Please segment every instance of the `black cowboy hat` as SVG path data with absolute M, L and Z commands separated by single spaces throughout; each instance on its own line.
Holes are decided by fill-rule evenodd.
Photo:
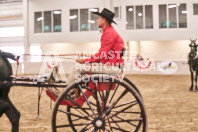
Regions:
M 109 10 L 105 8 L 104 8 L 102 12 L 101 13 L 97 12 L 93 12 L 93 14 L 95 14 L 101 16 L 107 20 L 107 21 L 112 22 L 116 24 L 117 24 L 113 19 L 115 15 L 114 13 Z

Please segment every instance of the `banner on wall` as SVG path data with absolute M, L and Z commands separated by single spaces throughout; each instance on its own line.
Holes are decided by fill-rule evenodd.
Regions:
M 135 61 L 135 67 L 136 67 L 141 70 L 145 70 L 149 69 L 152 63 L 151 61 Z
M 133 70 L 135 71 L 139 71 L 143 72 L 147 71 L 151 71 L 152 69 L 155 70 L 155 66 L 154 68 L 153 65 L 154 63 L 151 61 L 145 61 L 141 60 L 143 61 L 134 61 L 133 66 Z
M 178 66 L 175 62 L 171 61 L 163 61 L 165 62 L 161 62 L 160 65 L 160 72 L 164 74 L 173 74 L 177 72 L 178 70 Z
M 178 70 L 178 66 L 175 62 L 171 61 L 158 62 L 150 61 L 134 61 L 133 65 L 133 69 L 134 71 L 147 72 L 151 71 L 152 72 L 160 72 L 164 74 L 173 74 L 177 72 Z

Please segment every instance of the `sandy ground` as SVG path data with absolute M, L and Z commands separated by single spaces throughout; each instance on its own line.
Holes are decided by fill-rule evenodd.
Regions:
M 132 76 L 127 76 L 138 88 L 143 96 L 145 106 L 148 118 L 148 132 L 198 132 L 198 92 L 189 92 L 190 80 L 190 76 L 174 76 L 140 75 L 130 75 Z M 41 98 L 41 103 L 40 110 L 41 118 L 37 118 L 33 117 L 37 114 L 37 94 L 38 92 L 36 88 L 24 87 L 13 87 L 10 93 L 10 97 L 12 101 L 15 105 L 17 109 L 21 112 L 20 127 L 20 132 L 51 132 L 51 123 L 52 109 L 50 109 L 50 99 L 43 92 L 43 96 Z M 11 131 L 11 125 L 9 121 L 4 114 L 0 119 L 0 132 L 7 132 Z

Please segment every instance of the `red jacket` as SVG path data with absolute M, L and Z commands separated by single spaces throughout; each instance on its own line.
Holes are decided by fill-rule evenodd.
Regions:
M 124 46 L 124 42 L 122 38 L 119 35 L 114 29 L 112 26 L 107 26 L 104 30 L 101 39 L 101 46 L 98 53 L 95 54 L 90 57 L 85 59 L 85 63 L 90 63 L 94 62 L 113 65 L 122 65 L 124 62 L 123 58 L 121 57 L 121 53 L 122 49 Z

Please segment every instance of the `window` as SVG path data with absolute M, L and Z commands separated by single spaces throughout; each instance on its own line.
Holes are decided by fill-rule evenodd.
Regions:
M 70 22 L 70 32 L 79 31 L 94 31 L 98 30 L 97 22 L 96 21 L 98 17 L 97 15 L 93 14 L 93 12 L 98 12 L 99 10 L 99 8 L 91 8 L 89 9 L 71 9 L 70 12 L 70 18 L 69 16 Z
M 120 10 L 121 12 L 121 7 L 114 7 L 115 18 L 121 18 L 121 13 Z
M 126 28 L 129 29 L 134 29 L 134 7 L 132 6 L 127 6 L 126 9 Z
M 152 29 L 153 27 L 153 9 L 152 5 L 146 5 L 145 8 L 145 28 L 148 29 Z
M 61 24 L 61 10 L 54 10 L 53 13 L 53 31 L 56 32 L 61 32 L 62 29 Z
M 159 28 L 167 28 L 167 18 L 166 5 L 159 5 Z
M 177 28 L 177 16 L 176 9 L 177 5 L 175 4 L 170 4 L 168 5 L 169 13 L 169 21 L 168 22 L 169 28 Z
M 34 32 L 36 33 L 40 33 L 44 32 L 45 33 L 52 32 L 53 29 L 53 32 L 61 32 L 62 29 L 61 24 L 61 10 L 54 10 L 52 13 L 52 11 L 36 12 L 34 14 Z M 44 21 L 43 23 L 43 19 L 44 17 Z M 52 25 L 52 21 L 53 19 L 53 23 Z M 52 26 L 53 24 L 53 28 L 52 30 Z
M 186 28 L 187 26 L 187 15 L 186 4 L 180 4 L 178 11 L 179 9 L 179 28 Z
M 71 32 L 76 31 L 78 31 L 78 9 L 72 9 L 74 10 L 70 10 L 70 18 L 69 16 L 70 22 L 70 30 Z
M 147 5 L 143 6 L 127 6 L 126 9 L 126 29 L 152 29 L 153 27 L 153 9 L 152 5 Z
M 198 15 L 198 4 L 193 4 L 194 15 Z
M 166 5 L 159 5 L 159 28 L 186 28 L 187 26 L 187 13 L 186 4 L 168 4 L 168 6 Z
M 44 11 L 44 32 L 51 32 L 51 11 Z
M 43 17 L 42 16 L 42 12 L 35 12 L 34 15 L 34 24 L 35 22 L 34 28 L 34 32 L 37 33 L 42 33 L 42 23 Z
M 136 29 L 143 29 L 143 6 L 136 6 Z
M 99 8 L 91 8 L 90 10 L 89 8 L 90 14 L 91 19 L 87 22 L 89 22 L 91 26 L 89 27 L 91 27 L 91 31 L 97 31 L 98 30 L 98 26 L 96 21 L 97 21 L 98 16 L 92 13 L 94 12 L 98 12 L 99 10 Z
M 88 9 L 80 9 L 80 31 L 88 31 L 89 30 L 88 19 Z

